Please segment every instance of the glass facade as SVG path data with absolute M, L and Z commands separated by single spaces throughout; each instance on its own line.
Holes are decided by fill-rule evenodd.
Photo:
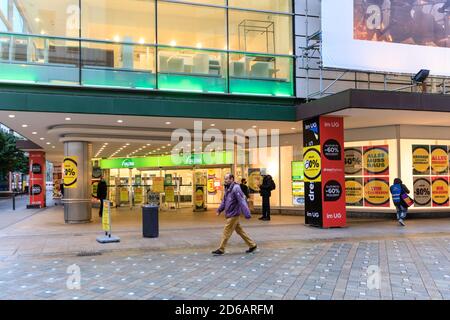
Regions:
M 206 0 L 179 1 L 159 0 L 61 0 L 56 2 L 49 0 L 1 0 L 0 31 L 0 81 L 145 89 L 156 89 L 174 91 L 290 96 L 294 96 L 294 71 L 292 14 L 291 1 L 240 1 Z

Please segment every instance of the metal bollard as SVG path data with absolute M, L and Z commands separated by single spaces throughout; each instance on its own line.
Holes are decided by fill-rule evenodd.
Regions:
M 13 198 L 12 196 L 13 202 L 13 209 L 15 212 L 15 193 L 13 193 Z

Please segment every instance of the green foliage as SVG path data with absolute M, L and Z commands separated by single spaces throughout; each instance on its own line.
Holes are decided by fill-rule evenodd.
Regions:
M 28 159 L 25 155 L 23 151 L 16 149 L 16 138 L 14 135 L 3 132 L 0 132 L 0 173 L 5 174 L 10 171 L 23 173 L 24 174 L 28 174 Z

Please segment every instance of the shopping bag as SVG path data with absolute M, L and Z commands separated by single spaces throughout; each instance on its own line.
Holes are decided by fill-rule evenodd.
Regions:
M 414 203 L 414 200 L 411 199 L 408 194 L 404 193 L 403 194 L 402 192 L 401 197 L 404 203 L 407 207 L 411 207 Z

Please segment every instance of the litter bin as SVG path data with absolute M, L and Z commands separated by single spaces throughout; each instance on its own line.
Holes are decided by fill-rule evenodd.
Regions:
M 158 220 L 159 212 L 159 207 L 154 205 L 144 205 L 142 210 L 143 218 L 142 216 L 143 228 L 143 237 L 148 238 L 157 238 L 159 235 L 159 218 Z

